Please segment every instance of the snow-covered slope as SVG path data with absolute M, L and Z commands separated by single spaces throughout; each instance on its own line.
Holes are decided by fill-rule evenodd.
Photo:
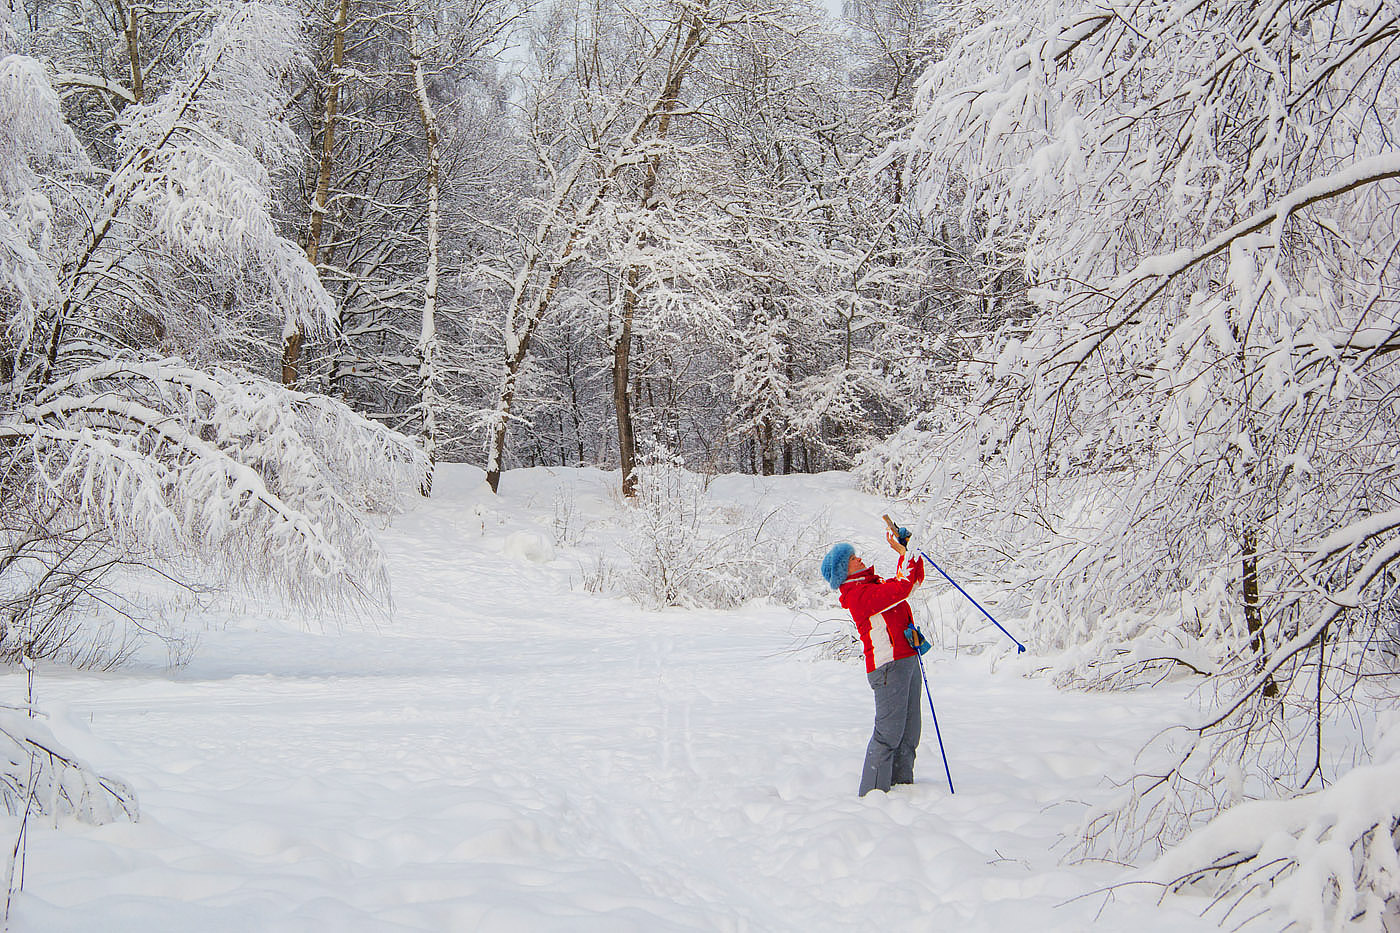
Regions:
M 99 768 L 134 784 L 144 812 L 138 824 L 30 826 L 24 894 L 14 902 L 14 931 L 137 931 L 782 930 L 1214 930 L 1178 901 L 1160 908 L 1147 888 L 1093 894 L 1120 876 L 1111 866 L 1062 866 L 1059 843 L 1146 737 L 1184 702 L 1179 693 L 1075 695 L 1018 675 L 1001 651 L 930 653 L 929 673 L 957 794 L 949 796 L 934 732 L 926 719 L 918 784 L 888 795 L 854 796 L 873 706 L 860 662 L 828 660 L 798 646 L 840 614 L 757 603 L 736 611 L 640 611 L 629 601 L 588 593 L 580 583 L 595 559 L 561 525 L 604 527 L 617 477 L 593 471 L 513 471 L 494 499 L 471 467 L 444 468 L 433 498 L 383 531 L 397 605 L 392 621 L 328 631 L 267 607 L 205 631 L 195 660 L 176 672 L 140 668 L 112 675 L 41 669 L 37 691 L 59 737 Z M 880 541 L 882 503 L 857 493 L 847 475 L 718 479 L 711 490 L 756 513 L 777 500 L 826 514 L 831 530 L 866 547 Z M 5 696 L 22 695 L 21 678 L 4 676 Z M 949 607 L 930 584 L 925 602 Z

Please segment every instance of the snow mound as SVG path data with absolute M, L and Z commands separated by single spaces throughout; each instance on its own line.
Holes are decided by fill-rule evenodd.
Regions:
M 555 555 L 553 544 L 541 534 L 533 531 L 517 531 L 511 533 L 506 537 L 503 548 L 505 555 L 515 560 L 536 563 L 546 563 L 554 559 Z

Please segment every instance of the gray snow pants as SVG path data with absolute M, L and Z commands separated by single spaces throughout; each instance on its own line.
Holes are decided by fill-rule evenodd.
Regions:
M 873 733 L 867 748 L 859 791 L 861 797 L 875 789 L 888 791 L 893 784 L 913 784 L 913 769 L 921 728 L 920 670 L 918 656 L 911 656 L 886 663 L 866 676 L 874 693 L 876 709 Z

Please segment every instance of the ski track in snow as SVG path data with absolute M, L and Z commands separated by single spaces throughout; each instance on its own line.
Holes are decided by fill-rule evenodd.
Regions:
M 569 588 L 580 573 L 576 554 L 536 564 L 507 555 L 501 539 L 521 524 L 547 534 L 548 472 L 508 473 L 498 513 L 483 513 L 478 471 L 458 467 L 440 477 L 434 499 L 381 533 L 391 561 L 397 611 L 391 622 L 327 632 L 271 621 L 208 632 L 193 663 L 171 674 L 151 668 L 109 675 L 41 669 L 37 691 L 59 737 L 95 766 L 133 782 L 144 813 L 135 825 L 30 827 L 24 894 L 15 901 L 15 931 L 237 931 L 1084 930 L 1214 930 L 1180 900 L 1158 907 L 1152 890 L 1083 896 L 1121 877 L 1114 867 L 1062 865 L 1061 837 L 1075 831 L 1086 800 L 1103 799 L 1105 768 L 1125 769 L 1135 749 L 1181 701 L 1180 692 L 1083 696 L 993 668 L 989 658 L 929 654 L 929 674 L 958 793 L 950 798 L 926 706 L 917 784 L 888 795 L 854 796 L 874 705 L 859 662 L 817 661 L 792 649 L 809 620 L 781 607 L 753 606 L 737 612 L 641 612 L 629 603 Z M 5 675 L 7 696 L 22 696 L 22 678 Z M 849 488 L 831 498 L 859 505 Z M 531 494 L 510 495 L 516 478 Z

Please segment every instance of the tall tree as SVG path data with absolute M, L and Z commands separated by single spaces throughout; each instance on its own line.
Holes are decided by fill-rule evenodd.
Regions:
M 392 427 L 420 435 L 426 445 L 460 452 L 461 417 L 454 412 L 471 404 L 479 366 L 470 363 L 475 339 L 463 339 L 485 314 L 467 271 L 495 237 L 509 209 L 496 203 L 517 195 L 503 114 L 509 101 L 497 78 L 494 57 L 517 11 L 514 4 L 497 0 L 454 0 L 450 3 L 353 1 L 345 22 L 323 16 L 318 39 L 333 61 L 340 36 L 346 44 L 338 81 L 323 71 L 310 73 L 297 115 L 300 133 L 323 156 L 295 199 L 312 209 L 304 221 L 318 246 L 318 269 L 336 304 L 334 336 L 302 350 L 305 383 L 336 395 Z M 328 107 L 337 99 L 338 123 L 349 129 L 330 142 L 321 130 Z M 461 405 L 444 404 L 449 394 L 463 395 Z
M 550 309 L 566 273 L 582 256 L 581 248 L 598 220 L 600 206 L 628 168 L 647 157 L 647 150 L 668 120 L 680 88 L 712 35 L 728 23 L 731 12 L 721 0 L 704 0 L 694 4 L 660 4 L 625 11 L 636 23 L 637 48 L 614 63 L 622 65 L 615 75 L 607 75 L 596 58 L 576 62 L 586 121 L 573 128 L 579 143 L 565 149 L 564 163 L 553 165 L 551 152 L 539 150 L 550 161 L 542 167 L 548 180 L 539 221 L 514 269 L 501 273 L 511 288 L 503 322 L 504 370 L 494 410 L 488 418 L 487 483 L 495 492 L 504 466 L 507 434 L 523 369 L 534 335 Z M 552 128 L 537 127 L 537 139 L 552 133 Z M 603 28 L 604 23 L 583 21 L 584 28 Z M 543 117 L 551 111 L 537 106 L 534 112 Z
M 437 347 L 436 316 L 440 262 L 440 186 L 441 164 L 438 123 L 433 103 L 428 92 L 417 22 L 409 22 L 410 59 L 414 78 L 414 86 L 424 133 L 427 156 L 427 255 L 423 299 L 422 324 L 416 352 L 419 361 L 418 388 L 422 443 L 430 465 L 435 462 L 438 439 L 436 420 Z M 429 471 L 427 482 L 422 491 L 426 495 L 430 492 L 432 475 Z

